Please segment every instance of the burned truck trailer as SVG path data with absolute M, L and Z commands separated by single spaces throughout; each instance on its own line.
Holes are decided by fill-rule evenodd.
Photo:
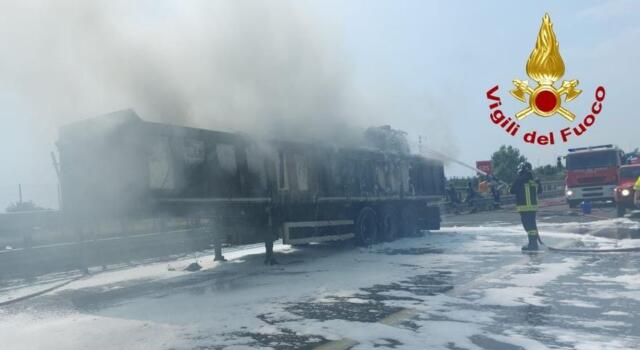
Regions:
M 366 149 L 349 149 L 317 144 L 282 141 L 264 141 L 245 135 L 143 121 L 131 109 L 77 122 L 61 128 L 58 143 L 63 212 L 81 225 L 96 221 L 164 217 L 185 218 L 205 218 L 228 244 L 243 244 L 272 241 L 279 236 L 288 244 L 354 239 L 364 245 L 412 234 L 421 229 L 440 229 L 440 214 L 437 204 L 444 192 L 444 165 L 439 161 L 414 155 L 401 155 Z

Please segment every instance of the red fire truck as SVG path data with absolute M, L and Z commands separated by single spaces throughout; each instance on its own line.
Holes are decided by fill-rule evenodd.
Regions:
M 573 208 L 583 201 L 595 202 L 596 201 L 614 201 L 614 191 L 618 183 L 619 174 L 618 170 L 622 163 L 624 153 L 618 148 L 611 145 L 602 145 L 600 146 L 594 146 L 570 149 L 566 159 L 566 198 L 569 206 Z

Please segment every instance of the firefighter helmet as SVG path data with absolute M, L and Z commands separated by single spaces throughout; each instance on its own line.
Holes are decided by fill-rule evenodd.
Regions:
M 526 173 L 531 173 L 532 171 L 532 167 L 531 163 L 525 161 L 525 162 L 520 163 L 518 166 L 517 171 L 519 174 Z

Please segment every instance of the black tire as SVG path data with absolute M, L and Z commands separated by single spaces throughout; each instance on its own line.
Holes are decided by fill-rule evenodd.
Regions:
M 616 208 L 617 217 L 622 217 L 624 216 L 626 212 L 626 208 L 622 205 L 618 204 L 617 203 Z
M 568 201 L 568 204 L 571 209 L 572 207 L 572 209 L 577 207 L 578 206 L 578 202 L 576 201 Z
M 382 209 L 379 222 L 379 237 L 381 241 L 391 242 L 395 239 L 400 236 L 399 218 L 397 212 L 393 206 L 387 206 Z
M 356 243 L 360 246 L 368 246 L 377 242 L 378 236 L 378 226 L 377 213 L 372 208 L 368 207 L 364 207 L 359 212 L 355 222 L 355 233 Z
M 416 236 L 418 231 L 418 217 L 417 210 L 414 206 L 407 205 L 401 210 L 400 217 L 400 234 L 405 237 Z

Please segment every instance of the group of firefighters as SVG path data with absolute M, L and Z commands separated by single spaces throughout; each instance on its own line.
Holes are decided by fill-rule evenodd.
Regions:
M 542 187 L 539 180 L 534 177 L 532 166 L 529 162 L 524 162 L 518 165 L 516 180 L 510 185 L 509 192 L 515 196 L 516 211 L 520 214 L 522 225 L 528 236 L 528 243 L 522 247 L 522 251 L 527 252 L 539 250 L 539 244 L 540 240 L 537 227 L 536 216 L 538 205 L 538 195 L 542 193 Z M 494 198 L 494 203 L 499 205 L 499 196 L 500 186 L 494 177 L 490 177 L 486 182 Z M 449 185 L 447 193 L 450 201 L 454 205 L 461 202 L 453 185 Z M 471 183 L 468 184 L 466 201 L 471 204 L 477 195 Z M 634 187 L 636 207 L 640 205 L 640 176 L 636 181 Z
M 480 198 L 478 192 L 483 193 L 490 192 L 493 199 L 494 208 L 500 208 L 500 192 L 503 187 L 495 177 L 489 175 L 488 179 L 479 183 L 477 193 L 472 182 L 468 182 L 466 189 L 466 193 L 464 201 L 471 208 L 472 212 L 475 212 L 475 201 Z M 458 192 L 451 182 L 447 189 L 447 196 L 449 201 L 456 212 L 458 212 L 458 208 L 462 201 Z

